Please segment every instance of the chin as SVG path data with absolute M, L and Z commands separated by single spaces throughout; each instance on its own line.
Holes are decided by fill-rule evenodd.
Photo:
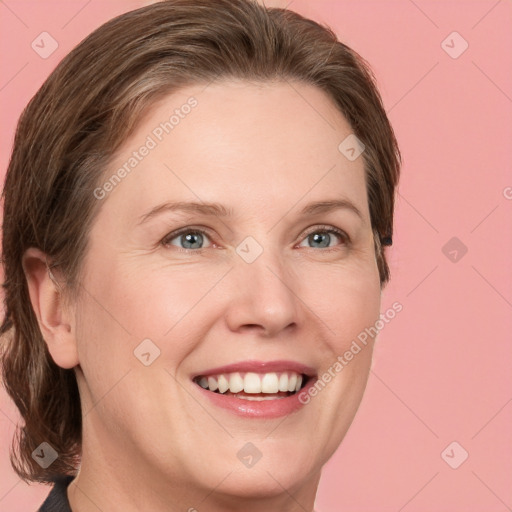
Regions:
M 287 492 L 292 494 L 302 487 L 306 481 L 310 480 L 309 473 L 299 468 L 292 468 L 284 462 L 278 467 L 269 465 L 258 467 L 258 465 L 250 469 L 242 468 L 232 468 L 225 473 L 226 479 L 219 486 L 219 478 L 211 488 L 218 486 L 216 492 L 235 498 L 243 498 L 253 500 L 261 500 L 278 496 Z
M 219 465 L 212 461 L 208 472 L 206 486 L 211 489 L 217 487 L 216 492 L 220 492 L 230 496 L 251 499 L 255 500 L 274 497 L 287 492 L 292 494 L 304 486 L 307 482 L 311 483 L 315 478 L 315 474 L 319 478 L 322 464 L 326 460 L 317 460 L 312 454 L 308 443 L 304 442 L 302 451 L 295 440 L 289 440 L 275 441 L 283 445 L 281 450 L 272 444 L 265 445 L 265 440 L 257 442 L 261 449 L 260 459 L 254 450 L 252 461 L 250 456 L 243 460 L 245 453 L 240 449 L 231 462 L 225 455 Z M 250 448 L 245 451 L 249 453 L 255 448 Z M 242 443 L 244 447 L 249 444 Z

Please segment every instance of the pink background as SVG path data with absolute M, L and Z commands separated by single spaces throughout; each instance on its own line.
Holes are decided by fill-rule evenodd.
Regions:
M 349 434 L 325 468 L 316 503 L 316 512 L 410 512 L 429 511 L 504 512 L 512 509 L 512 306 L 512 101 L 512 2 L 491 0 L 471 1 L 381 0 L 377 1 L 291 0 L 289 8 L 331 26 L 341 39 L 371 62 L 405 161 L 397 200 L 394 244 L 389 251 L 392 280 L 385 290 L 382 312 L 399 300 L 404 308 L 380 333 L 367 392 Z M 111 17 L 150 2 L 82 0 L 42 1 L 6 0 L 0 4 L 0 42 L 3 59 L 0 78 L 1 132 L 1 173 L 5 174 L 17 119 L 24 106 L 63 56 L 86 35 Z M 18 415 L 3 391 L 0 395 L 0 510 L 35 511 L 49 491 L 49 487 L 23 484 L 9 467 L 8 450 Z M 60 45 L 53 55 L 44 60 L 30 47 L 33 40 L 46 30 Z M 468 252 L 452 262 L 442 249 L 455 236 Z M 454 440 L 459 444 L 444 457 L 452 463 L 459 461 L 463 448 L 469 454 L 467 460 L 455 470 L 440 456 Z M 455 58 L 464 47 L 464 39 L 469 45 L 466 51 Z

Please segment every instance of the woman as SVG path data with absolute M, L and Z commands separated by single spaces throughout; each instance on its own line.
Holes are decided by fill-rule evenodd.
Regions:
M 353 343 L 379 319 L 381 291 L 390 278 L 384 250 L 391 242 L 395 188 L 399 177 L 400 153 L 368 64 L 329 30 L 288 10 L 266 8 L 248 0 L 168 0 L 118 16 L 92 33 L 61 62 L 28 105 L 19 122 L 4 189 L 3 259 L 6 315 L 2 327 L 4 385 L 25 419 L 12 450 L 12 466 L 24 480 L 55 484 L 41 510 L 207 511 L 312 510 L 322 468 L 343 440 L 361 402 L 371 364 L 374 334 L 355 352 Z

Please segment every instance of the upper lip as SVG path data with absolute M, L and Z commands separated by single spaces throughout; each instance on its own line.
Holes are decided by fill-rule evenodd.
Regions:
M 194 375 L 193 378 L 201 376 L 205 377 L 222 374 L 238 372 L 248 372 L 261 373 L 280 372 L 291 371 L 311 377 L 317 376 L 314 368 L 308 366 L 297 362 L 286 360 L 262 361 L 252 360 L 235 363 L 205 370 Z

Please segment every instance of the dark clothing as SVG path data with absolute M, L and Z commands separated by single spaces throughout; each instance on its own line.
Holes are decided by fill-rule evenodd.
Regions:
M 53 487 L 46 499 L 37 512 L 72 512 L 70 506 L 67 496 L 67 488 L 69 484 L 74 478 L 73 476 L 63 476 L 57 479 L 56 479 Z

